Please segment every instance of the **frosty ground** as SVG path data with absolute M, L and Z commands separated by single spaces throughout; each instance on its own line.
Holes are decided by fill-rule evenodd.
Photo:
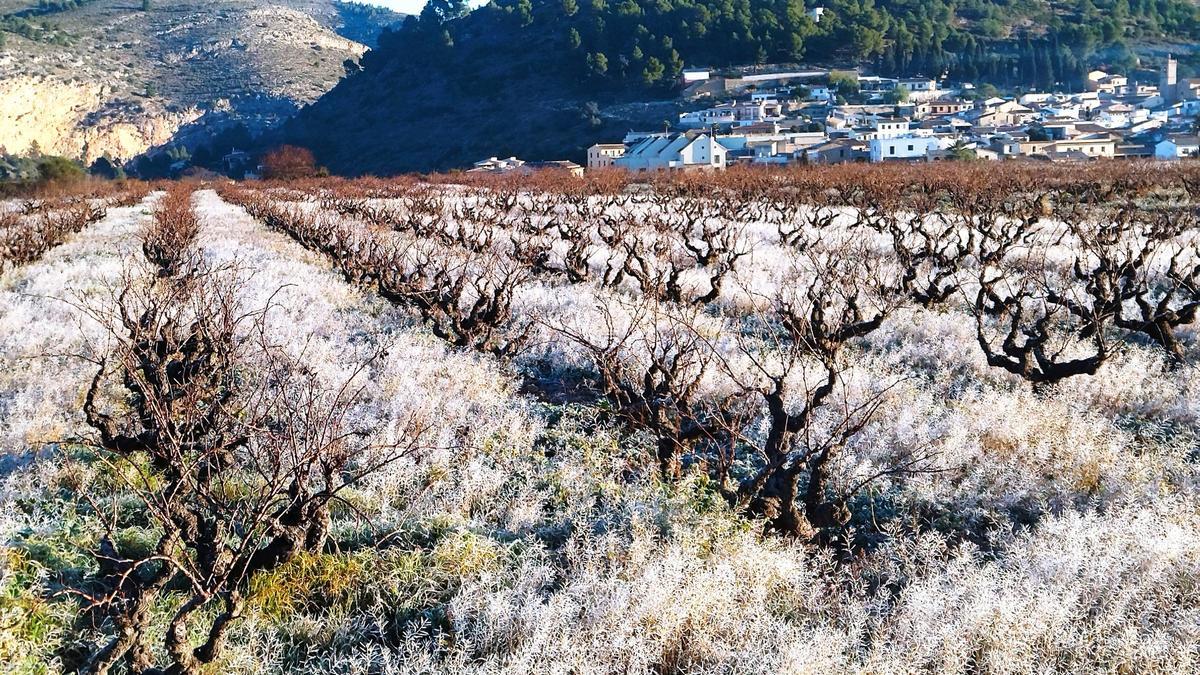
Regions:
M 1130 342 L 1097 372 L 1035 391 L 1018 377 L 989 367 L 976 345 L 975 321 L 960 298 L 933 309 L 904 305 L 853 348 L 838 399 L 852 400 L 888 382 L 880 409 L 835 463 L 835 481 L 850 485 L 913 446 L 931 450 L 925 471 L 873 480 L 852 499 L 853 518 L 838 538 L 818 544 L 765 532 L 761 521 L 728 505 L 701 468 L 686 468 L 678 481 L 663 481 L 654 469 L 654 439 L 626 428 L 593 399 L 550 400 L 529 388 L 530 371 L 566 380 L 589 370 L 588 351 L 567 336 L 601 332 L 606 310 L 621 315 L 621 291 L 596 284 L 529 283 L 514 300 L 518 316 L 538 316 L 530 341 L 510 360 L 447 345 L 414 313 L 345 278 L 326 257 L 269 228 L 209 188 L 191 197 L 202 227 L 196 244 L 207 263 L 236 278 L 241 304 L 266 310 L 268 335 L 333 388 L 351 380 L 362 391 L 351 420 L 385 445 L 422 420 L 422 451 L 355 487 L 346 507 L 334 513 L 333 540 L 357 544 L 310 553 L 251 580 L 248 609 L 211 672 L 729 672 L 1184 672 L 1200 668 L 1200 562 L 1197 452 L 1200 385 L 1193 328 L 1181 330 L 1189 361 L 1174 368 L 1153 344 Z M 159 193 L 136 206 L 118 209 L 34 262 L 0 276 L 0 440 L 4 453 L 0 517 L 0 660 L 19 673 L 63 670 L 96 633 L 79 628 L 80 599 L 54 592 L 67 580 L 87 575 L 99 529 L 75 496 L 113 481 L 102 466 L 87 462 L 81 401 L 108 338 L 93 316 L 109 305 L 123 275 L 146 273 L 138 242 Z M 744 233 L 759 243 L 712 305 L 697 321 L 722 335 L 729 315 L 787 281 L 785 247 L 761 225 Z M 702 385 L 716 394 L 728 385 L 714 376 Z M 174 609 L 166 599 L 154 611 L 167 617 Z

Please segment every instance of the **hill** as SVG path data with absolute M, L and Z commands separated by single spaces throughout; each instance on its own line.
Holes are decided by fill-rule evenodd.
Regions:
M 343 80 L 329 95 L 304 110 L 286 128 L 287 141 L 311 147 L 322 162 L 338 173 L 355 174 L 453 168 L 489 155 L 557 157 L 580 150 L 579 143 L 588 136 L 622 134 L 632 125 L 658 125 L 675 114 L 676 104 L 669 101 L 644 103 L 645 92 L 604 91 L 593 96 L 557 58 L 568 50 L 563 35 L 519 27 L 505 9 L 490 5 L 445 26 L 453 35 L 451 46 L 439 27 L 413 25 L 382 37 L 380 48 L 365 55 L 361 71 Z M 633 111 L 617 117 L 602 115 L 594 100 L 626 103 Z
M 0 149 L 20 154 L 33 148 L 90 161 L 105 155 L 126 160 L 165 144 L 190 143 L 240 122 L 253 131 L 267 128 L 323 94 L 343 76 L 347 59 L 356 62 L 385 26 L 402 18 L 396 14 L 332 0 L 186 0 L 179 2 L 128 0 L 4 0 L 0 5 Z
M 882 74 L 942 74 L 1004 86 L 1077 87 L 1089 67 L 1100 62 L 1123 72 L 1138 67 L 1138 53 L 1162 45 L 1186 45 L 1200 38 L 1200 11 L 1187 0 L 1069 0 L 1061 3 L 1042 0 L 889 0 L 877 3 L 832 0 L 819 15 L 799 0 L 499 0 L 468 14 L 451 0 L 437 0 L 398 30 L 382 35 L 379 47 L 363 59 L 362 69 L 302 113 L 287 129 L 289 139 L 311 146 L 334 171 L 351 174 L 451 168 L 491 154 L 517 154 L 527 159 L 576 158 L 590 141 L 625 131 L 631 125 L 658 127 L 670 113 L 676 78 L 685 66 L 719 66 L 788 61 L 866 66 Z M 664 102 L 644 106 L 630 105 L 643 99 Z

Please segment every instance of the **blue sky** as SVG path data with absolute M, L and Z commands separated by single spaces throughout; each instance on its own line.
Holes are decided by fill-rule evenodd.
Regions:
M 384 7 L 407 14 L 418 14 L 425 4 L 425 0 L 358 0 L 365 3 Z M 470 6 L 478 6 L 486 3 L 487 0 L 473 0 Z
M 377 5 L 408 14 L 418 14 L 424 5 L 424 0 L 360 0 L 367 4 Z

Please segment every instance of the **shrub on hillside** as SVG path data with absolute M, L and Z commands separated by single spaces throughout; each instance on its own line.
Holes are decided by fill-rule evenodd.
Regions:
M 284 145 L 266 154 L 262 159 L 263 178 L 279 180 L 292 180 L 315 177 L 320 173 L 312 152 L 305 148 L 288 145 Z
M 83 179 L 86 175 L 84 169 L 76 162 L 61 156 L 45 156 L 38 159 L 37 165 L 41 183 L 62 182 L 73 182 Z

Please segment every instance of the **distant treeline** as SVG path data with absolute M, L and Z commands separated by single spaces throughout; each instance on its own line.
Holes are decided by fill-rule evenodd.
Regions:
M 37 7 L 31 11 L 37 14 L 48 14 L 66 11 L 94 2 L 94 0 L 39 0 Z
M 53 183 L 58 184 L 68 183 L 84 179 L 90 173 L 80 163 L 64 157 L 44 154 L 36 151 L 28 155 L 22 156 L 0 153 L 0 196 L 7 196 L 25 193 L 32 189 Z M 124 173 L 116 169 L 114 165 L 106 160 L 100 160 L 94 165 L 97 170 L 90 174 L 101 178 L 125 178 Z M 114 169 L 110 173 L 100 169 L 105 164 Z
M 380 39 L 387 59 L 411 59 L 415 64 L 439 62 L 446 51 L 467 52 L 466 62 L 491 58 L 474 44 L 481 30 L 499 31 L 515 44 L 537 44 L 549 36 L 558 47 L 545 55 L 547 68 L 570 68 L 596 86 L 661 88 L 673 83 L 685 65 L 719 66 L 771 62 L 853 62 L 874 65 L 882 74 L 943 74 L 998 84 L 1052 85 L 1079 83 L 1089 64 L 1101 58 L 1120 67 L 1133 67 L 1131 44 L 1150 39 L 1200 40 L 1200 8 L 1187 0 L 1069 0 L 1051 3 L 1044 0 L 829 0 L 817 21 L 802 0 L 497 0 L 460 21 L 466 7 L 460 0 L 432 0 L 419 17 L 412 17 L 397 31 Z

